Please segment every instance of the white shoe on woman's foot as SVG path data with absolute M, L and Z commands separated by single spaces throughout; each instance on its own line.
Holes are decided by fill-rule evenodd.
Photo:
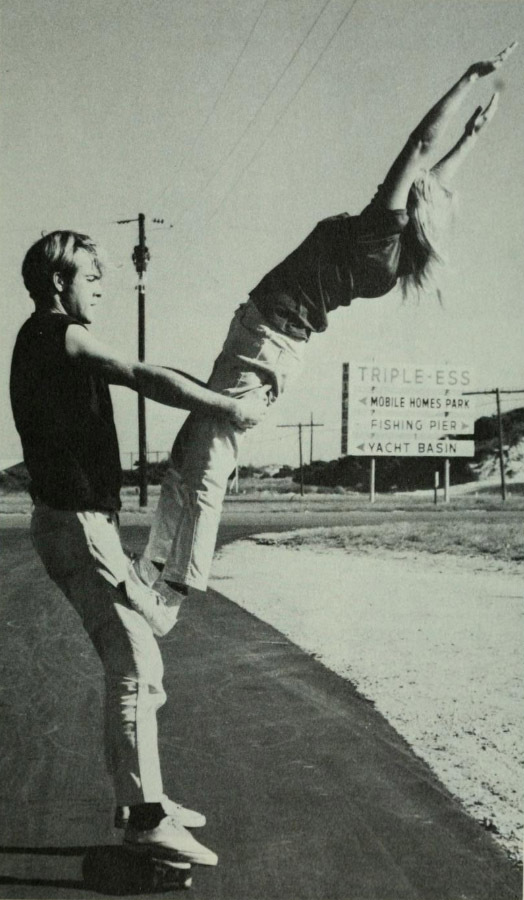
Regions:
M 186 808 L 180 804 L 171 800 L 164 794 L 160 802 L 167 817 L 172 818 L 180 825 L 186 828 L 197 828 L 205 826 L 206 820 L 204 815 L 196 811 Z M 126 828 L 129 819 L 130 811 L 129 806 L 117 806 L 115 813 L 114 824 L 115 828 Z
M 125 833 L 124 844 L 127 849 L 137 853 L 151 856 L 153 859 L 212 866 L 217 864 L 218 858 L 215 853 L 198 842 L 184 827 L 177 825 L 173 818 L 165 817 L 158 826 L 150 830 L 141 830 L 133 829 L 128 825 Z
M 156 587 L 148 587 L 138 575 L 132 562 L 128 567 L 128 576 L 125 583 L 126 596 L 132 608 L 143 616 L 156 636 L 165 636 L 175 624 L 178 618 L 179 609 L 186 596 L 172 589 L 164 582 L 158 583 Z
M 144 556 L 139 556 L 133 560 L 132 565 L 137 576 L 146 586 L 153 587 L 156 581 L 160 578 L 162 565 L 156 566 L 152 560 Z

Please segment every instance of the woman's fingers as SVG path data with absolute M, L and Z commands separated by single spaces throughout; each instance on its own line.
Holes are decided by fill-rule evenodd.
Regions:
M 490 121 L 496 111 L 498 105 L 499 99 L 499 95 L 496 91 L 492 96 L 489 102 L 483 111 L 483 116 L 486 122 Z
M 495 57 L 494 62 L 495 67 L 497 67 L 504 63 L 508 56 L 511 54 L 518 44 L 516 40 L 509 45 L 505 48 Z
M 465 128 L 466 134 L 471 134 L 478 131 L 493 118 L 498 105 L 499 95 L 498 93 L 494 93 L 485 108 L 478 106 L 473 114 L 466 124 Z
M 503 65 L 508 57 L 518 45 L 518 41 L 514 41 L 492 59 L 475 63 L 468 69 L 468 72 L 477 76 L 478 77 L 483 77 L 490 74 Z
M 470 135 L 474 130 L 479 116 L 482 111 L 482 107 L 478 106 L 470 118 L 467 122 L 465 126 L 465 132 Z

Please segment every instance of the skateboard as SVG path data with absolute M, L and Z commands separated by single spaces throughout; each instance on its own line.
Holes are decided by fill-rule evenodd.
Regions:
M 102 894 L 113 896 L 120 896 L 143 893 L 159 893 L 191 887 L 192 881 L 192 873 L 190 864 L 156 859 L 148 854 L 137 854 L 121 845 L 91 847 L 85 855 L 82 868 L 85 887 Z

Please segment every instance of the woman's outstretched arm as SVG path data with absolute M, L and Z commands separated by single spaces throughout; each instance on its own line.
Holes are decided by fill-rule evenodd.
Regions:
M 403 149 L 391 167 L 384 181 L 381 193 L 382 202 L 388 209 L 400 209 L 405 208 L 409 191 L 413 182 L 423 170 L 428 168 L 429 158 L 443 135 L 452 117 L 458 110 L 462 102 L 479 79 L 492 73 L 502 65 L 515 47 L 515 41 L 491 60 L 474 63 L 454 85 L 429 111 L 411 134 Z M 477 133 L 485 122 L 493 115 L 494 107 L 490 113 L 490 104 L 485 110 L 477 109 L 468 126 Z M 465 150 L 457 159 L 457 165 L 465 154 Z M 480 118 L 487 117 L 484 121 L 480 122 Z M 474 125 L 478 118 L 478 128 Z M 444 164 L 446 157 L 440 161 Z
M 451 180 L 460 166 L 475 144 L 481 131 L 492 119 L 497 108 L 499 95 L 495 92 L 485 108 L 479 105 L 465 127 L 463 134 L 451 150 L 431 169 L 443 184 L 447 185 Z

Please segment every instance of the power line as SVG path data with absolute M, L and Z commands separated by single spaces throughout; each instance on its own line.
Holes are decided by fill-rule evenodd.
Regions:
M 310 77 L 333 42 L 340 30 L 343 26 L 359 0 L 353 0 L 352 4 L 344 16 L 331 37 L 317 58 L 314 64 L 306 74 L 300 83 L 297 89 L 276 119 L 273 125 L 261 144 L 252 156 L 214 210 L 209 218 L 205 220 L 204 226 L 208 224 L 215 216 L 224 203 L 233 191 L 245 173 L 250 167 L 254 160 L 263 149 L 276 128 Z
M 176 166 L 176 171 L 180 171 L 188 158 L 192 153 L 218 106 L 226 91 L 233 76 L 237 70 L 260 20 L 270 0 L 265 0 L 258 15 L 238 56 L 208 114 L 203 124 L 197 133 L 189 148 Z M 173 184 L 173 182 L 167 184 L 161 193 L 152 205 L 157 205 L 164 197 L 167 192 Z
M 502 390 L 504 389 L 493 388 L 495 389 L 491 389 L 480 391 L 476 391 L 462 392 L 463 395 L 482 395 L 493 394 L 499 391 L 500 394 L 524 394 L 524 389 L 520 390 L 521 389 Z
M 198 189 L 198 196 L 205 192 L 225 166 L 244 138 L 254 125 L 277 88 L 289 70 L 294 61 L 310 35 L 316 26 L 323 13 L 332 0 L 326 0 L 307 32 L 298 45 L 285 67 L 264 98 L 261 104 L 248 122 L 241 134 L 218 167 L 208 179 L 203 186 Z M 177 223 L 187 211 L 191 208 L 192 204 L 190 202 L 181 212 L 176 221 Z M 354 0 L 353 6 L 358 1 Z M 253 159 L 247 164 L 250 165 Z M 235 181 L 234 186 L 238 183 Z M 271 134 L 273 127 L 269 133 Z M 260 146 L 264 146 L 265 142 Z M 213 218 L 214 214 L 209 218 Z

